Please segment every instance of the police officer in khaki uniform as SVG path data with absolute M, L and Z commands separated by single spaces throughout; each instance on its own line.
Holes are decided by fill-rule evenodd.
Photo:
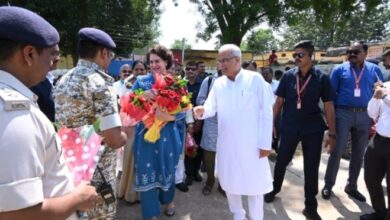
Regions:
M 117 97 L 112 85 L 114 79 L 105 73 L 111 61 L 114 57 L 113 51 L 116 46 L 113 40 L 108 34 L 101 30 L 87 27 L 83 28 L 79 31 L 79 45 L 78 50 L 80 59 L 77 64 L 77 66 L 64 75 L 57 83 L 53 93 L 55 102 L 56 115 L 56 119 L 62 126 L 72 129 L 76 132 L 81 132 L 86 127 L 98 124 L 105 143 L 105 146 L 99 154 L 98 166 L 101 172 L 97 168 L 93 174 L 92 183 L 99 188 L 106 182 L 110 185 L 112 192 L 111 197 L 115 196 L 116 177 L 115 173 L 117 155 L 115 149 L 119 148 L 125 145 L 127 137 L 126 133 L 121 131 L 121 123 L 117 107 Z M 116 218 L 116 204 L 115 200 L 108 202 L 100 196 L 93 210 L 88 212 L 88 219 L 102 219 L 107 220 Z
M 75 190 L 72 183 L 68 178 L 68 171 L 64 165 L 63 161 L 61 145 L 52 125 L 46 116 L 39 110 L 36 97 L 28 88 L 37 84 L 44 79 L 54 59 L 55 49 L 59 42 L 59 34 L 55 28 L 37 14 L 23 8 L 6 6 L 0 8 L 0 156 L 0 219 L 14 220 L 23 219 L 77 219 L 75 214 L 76 210 L 87 210 L 92 208 L 97 195 L 95 188 L 82 182 Z

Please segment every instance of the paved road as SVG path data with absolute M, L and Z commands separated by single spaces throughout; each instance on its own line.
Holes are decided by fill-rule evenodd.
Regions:
M 177 212 L 175 216 L 170 218 L 162 215 L 161 220 L 228 220 L 233 218 L 229 211 L 226 199 L 214 188 L 210 196 L 203 196 L 201 192 L 204 183 L 195 183 L 190 187 L 190 191 L 186 193 L 176 191 L 175 203 L 177 208 Z M 297 154 L 288 168 L 282 190 L 276 197 L 273 203 L 265 205 L 265 220 L 303 220 L 305 219 L 301 212 L 304 207 L 303 174 L 303 157 Z M 336 195 L 329 201 L 325 200 L 319 195 L 317 196 L 319 205 L 318 211 L 323 220 L 358 220 L 361 213 L 367 213 L 372 212 L 368 195 L 363 179 L 363 169 L 358 183 L 359 189 L 368 199 L 368 203 L 365 203 L 350 199 L 343 191 L 348 175 L 348 161 L 342 160 L 340 166 L 337 182 L 333 190 Z M 141 220 L 141 210 L 139 204 L 130 206 L 124 202 L 120 202 L 118 209 L 118 220 Z M 323 152 L 320 167 L 320 172 L 319 191 L 323 186 L 324 182 L 323 179 L 328 158 L 327 154 Z M 243 201 L 247 209 L 246 200 Z M 270 161 L 271 167 L 275 164 Z M 162 212 L 165 207 L 161 207 Z

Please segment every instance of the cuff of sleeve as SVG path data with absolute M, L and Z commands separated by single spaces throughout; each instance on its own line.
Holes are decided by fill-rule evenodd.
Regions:
M 100 128 L 102 131 L 107 130 L 111 128 L 118 127 L 122 126 L 122 125 L 119 114 L 115 113 L 114 114 L 108 115 L 101 118 L 100 127 Z
M 42 180 L 39 177 L 21 180 L 7 184 L 0 185 L 0 194 L 7 202 L 0 203 L 0 212 L 4 212 L 18 210 L 26 208 L 31 207 L 38 204 L 43 202 L 44 198 L 43 193 L 43 187 Z

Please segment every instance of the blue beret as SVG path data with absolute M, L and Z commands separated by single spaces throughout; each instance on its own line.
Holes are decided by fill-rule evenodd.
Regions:
M 33 12 L 23 8 L 11 6 L 2 6 L 0 9 L 0 38 L 8 39 L 17 42 L 29 44 L 40 47 L 44 48 L 53 46 L 59 43 L 60 39 L 58 31 L 50 24 L 47 21 L 37 14 Z
M 114 49 L 116 48 L 116 44 L 115 43 L 109 35 L 105 32 L 101 30 L 94 28 L 87 27 L 85 28 L 80 29 L 79 34 L 80 41 L 81 40 L 87 40 L 91 41 L 95 43 L 103 46 L 110 49 Z

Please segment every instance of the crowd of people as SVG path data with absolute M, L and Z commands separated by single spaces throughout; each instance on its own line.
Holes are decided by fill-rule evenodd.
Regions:
M 304 209 L 301 213 L 308 219 L 322 219 L 317 211 L 318 175 L 324 137 L 329 157 L 321 196 L 328 201 L 334 194 L 331 189 L 335 184 L 341 156 L 347 144 L 348 136 L 352 136 L 352 151 L 345 191 L 351 198 L 363 202 L 367 200 L 358 190 L 357 180 L 364 160 L 364 178 L 375 213 L 362 214 L 361 219 L 390 219 L 390 212 L 386 204 L 381 182 L 386 175 L 387 191 L 390 192 L 390 84 L 377 65 L 366 61 L 368 46 L 362 41 L 353 42 L 347 51 L 347 61 L 335 67 L 330 74 L 323 73 L 312 61 L 315 45 L 309 40 L 299 41 L 294 47 L 295 67 L 285 71 L 273 70 L 271 65 L 277 62 L 277 56 L 270 57 L 270 67 L 262 68 L 260 74 L 255 61 L 243 62 L 240 48 L 232 44 L 221 45 L 216 59 L 218 70 L 216 74 L 206 73 L 206 63 L 190 61 L 182 68 L 173 58 L 172 52 L 162 45 L 152 46 L 146 55 L 146 62 L 135 61 L 120 68 L 120 78 L 117 82 L 106 72 L 117 47 L 110 35 L 100 29 L 85 27 L 78 31 L 78 63 L 54 84 L 49 71 L 55 69 L 59 59 L 59 33 L 52 25 L 35 13 L 22 8 L 7 6 L 0 9 L 0 198 L 8 198 L 0 203 L 0 219 L 116 219 L 117 199 L 122 199 L 133 205 L 140 203 L 143 219 L 159 219 L 161 205 L 165 205 L 164 214 L 172 217 L 176 212 L 174 201 L 176 188 L 186 193 L 190 186 L 206 178 L 202 190 L 204 196 L 211 195 L 216 181 L 214 172 L 218 172 L 218 191 L 226 197 L 234 220 L 260 220 L 264 219 L 263 202 L 271 203 L 281 191 L 286 170 L 300 142 L 302 146 L 304 165 Z M 163 122 L 158 140 L 151 142 L 143 138 L 149 127 L 143 122 L 130 125 L 123 122 L 119 99 L 141 89 L 146 102 L 155 103 L 157 96 L 154 86 L 160 76 L 172 76 L 186 79 L 186 89 L 190 92 L 193 109 L 172 114 L 157 106 L 154 117 Z M 96 153 L 92 156 L 94 167 L 88 180 L 75 184 L 73 172 L 85 171 L 84 166 L 69 171 L 68 161 L 75 154 L 87 155 L 93 148 L 88 144 L 91 137 L 100 137 Z M 68 150 L 65 145 L 71 134 L 75 137 L 75 143 L 83 142 L 78 150 Z M 268 158 L 273 148 L 277 155 L 273 176 Z M 383 65 L 390 70 L 390 50 L 383 53 Z M 192 139 L 197 147 L 195 153 L 188 153 L 185 148 Z M 248 196 L 248 215 L 243 207 L 242 196 Z M 370 143 L 369 133 L 375 124 L 377 132 Z

